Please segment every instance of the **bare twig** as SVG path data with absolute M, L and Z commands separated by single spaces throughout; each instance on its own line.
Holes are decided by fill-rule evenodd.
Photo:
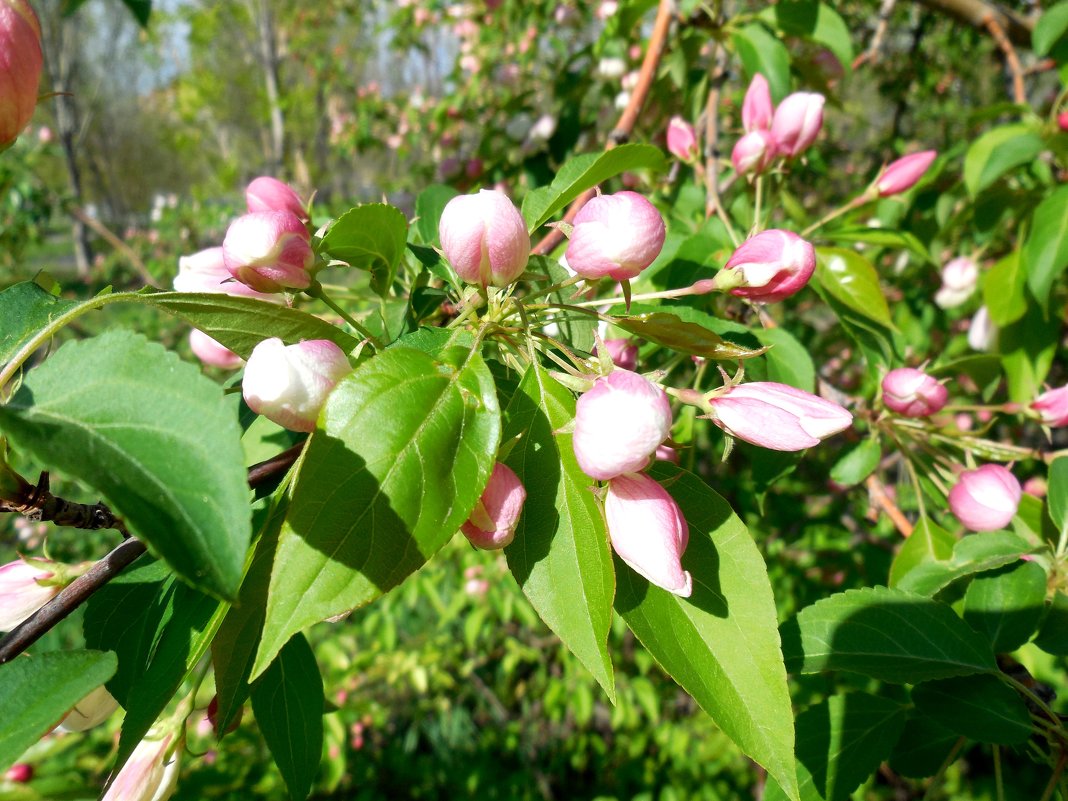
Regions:
M 1013 94 L 1014 102 L 1022 105 L 1027 103 L 1026 93 L 1022 69 L 1015 50 L 1012 43 L 1006 35 L 1004 30 L 992 13 L 984 21 L 984 26 L 990 33 L 1004 56 L 1007 68 L 1012 78 Z
M 987 26 L 987 19 L 992 18 L 1006 34 L 1009 40 L 1018 47 L 1031 47 L 1031 32 L 1035 23 L 1034 19 L 1020 15 L 1000 4 L 996 5 L 985 0 L 920 0 L 922 4 L 933 10 L 948 14 L 965 23 L 984 30 Z
M 877 476 L 873 474 L 864 482 L 869 491 L 872 501 L 887 514 L 901 535 L 906 538 L 912 534 L 914 528 L 911 523 L 890 497 L 882 483 Z
M 85 213 L 82 209 L 73 205 L 69 210 L 70 215 L 78 221 L 90 228 L 116 250 L 124 256 L 146 284 L 150 286 L 155 286 L 155 280 L 136 252 L 98 220 Z
M 852 66 L 854 70 L 865 63 L 875 64 L 879 59 L 882 43 L 885 38 L 893 11 L 897 0 L 882 0 L 880 7 L 877 24 L 867 50 L 856 57 Z

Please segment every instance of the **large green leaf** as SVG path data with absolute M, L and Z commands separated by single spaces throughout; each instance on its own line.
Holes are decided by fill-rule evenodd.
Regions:
M 53 294 L 44 285 L 48 282 L 46 276 L 39 276 L 37 280 L 18 283 L 0 292 L 0 367 L 8 363 L 15 355 L 36 333 L 79 304 L 75 301 L 62 299 Z
M 894 326 L 885 296 L 879 284 L 878 275 L 870 261 L 862 255 L 850 249 L 817 247 L 817 266 L 815 278 L 827 292 L 849 308 L 878 325 L 892 330 Z
M 88 693 L 108 680 L 117 668 L 115 654 L 81 650 L 60 652 L 56 651 L 21 657 L 0 666 L 0 771 L 6 770 L 32 745 L 43 736 Z
M 223 390 L 194 367 L 137 334 L 115 330 L 89 340 L 69 342 L 41 366 L 31 371 L 12 400 L 0 409 L 0 426 L 13 443 L 44 464 L 76 477 L 103 494 L 135 533 L 190 583 L 225 598 L 236 595 L 250 538 L 250 514 L 240 426 L 223 401 Z
M 983 281 L 983 301 L 987 308 L 991 321 L 998 326 L 1005 326 L 1017 320 L 1026 313 L 1027 305 L 1025 294 L 1025 277 L 1019 251 L 1014 251 L 998 261 L 985 275 Z
M 1055 190 L 1039 204 L 1032 217 L 1032 224 L 1020 254 L 1021 262 L 1030 288 L 1035 298 L 1044 305 L 1056 280 L 1068 265 L 1068 186 L 1061 186 Z
M 372 286 L 379 295 L 386 296 L 390 290 L 400 261 L 404 254 L 407 240 L 408 222 L 403 212 L 391 205 L 380 203 L 371 203 L 357 206 L 342 214 L 329 228 L 323 237 L 320 247 L 322 252 L 353 267 L 371 271 Z
M 313 652 L 303 635 L 297 633 L 281 650 L 268 668 L 252 686 L 251 701 L 257 724 L 281 773 L 292 798 L 298 801 L 308 796 L 322 756 L 324 697 L 323 681 Z
M 415 209 L 416 215 L 414 227 L 422 243 L 431 246 L 440 246 L 438 227 L 441 215 L 447 203 L 460 193 L 455 189 L 441 184 L 432 184 L 420 192 L 416 199 Z
M 519 438 L 506 460 L 525 485 L 527 498 L 514 541 L 506 550 L 510 570 L 540 616 L 594 676 L 613 700 L 615 692 L 611 661 L 607 645 L 615 583 L 612 559 L 601 509 L 590 488 L 593 481 L 581 471 L 574 455 L 571 435 L 560 430 L 575 418 L 575 396 L 548 376 L 537 364 L 529 367 L 505 414 L 504 442 Z
M 580 155 L 569 160 L 560 169 L 550 185 L 528 193 L 522 205 L 522 214 L 532 234 L 556 213 L 585 191 L 623 172 L 642 169 L 662 172 L 667 169 L 668 162 L 662 151 L 653 146 L 641 144 L 626 144 L 602 153 Z
M 1035 24 L 1032 30 L 1032 39 L 1033 49 L 1036 56 L 1044 56 L 1048 54 L 1056 43 L 1068 32 L 1068 2 L 1061 1 L 1044 10 L 1040 19 Z
M 784 327 L 761 329 L 753 332 L 761 344 L 769 348 L 763 356 L 766 367 L 766 380 L 787 384 L 809 392 L 815 392 L 816 371 L 812 358 L 808 350 Z
M 866 778 L 888 757 L 904 726 L 906 718 L 906 707 L 887 699 L 860 692 L 837 694 L 799 714 L 796 722 L 797 766 L 801 801 L 847 801 Z M 763 801 L 777 801 L 786 797 L 776 782 L 769 779 Z
M 927 778 L 936 774 L 960 738 L 960 736 L 937 721 L 926 716 L 914 715 L 908 720 L 902 733 L 888 760 L 890 767 L 900 775 L 915 779 Z
M 954 545 L 952 556 L 945 561 L 926 561 L 917 565 L 896 582 L 896 588 L 921 595 L 932 596 L 960 578 L 996 568 L 1015 561 L 1023 554 L 1033 550 L 1029 544 L 1014 534 L 1006 531 L 972 533 L 965 536 Z
M 616 609 L 651 654 L 747 755 L 765 767 L 792 799 L 797 797 L 792 714 L 776 623 L 776 612 L 767 570 L 758 548 L 726 501 L 695 476 L 665 463 L 657 463 L 650 473 L 666 486 L 680 507 L 689 527 L 689 542 L 682 564 L 693 576 L 693 595 L 686 600 L 652 585 L 616 558 L 617 590 Z
M 1010 401 L 1027 406 L 1043 389 L 1043 383 L 1052 366 L 1060 339 L 1061 323 L 1058 315 L 1048 313 L 1045 308 L 1030 301 L 1024 316 L 1008 326 L 1001 329 L 998 336 L 998 346 L 1007 378 Z
M 989 672 L 996 669 L 993 652 L 988 643 L 961 620 L 948 606 L 918 595 L 878 586 L 835 594 L 803 609 L 782 627 L 783 647 L 790 672 L 813 673 L 829 670 L 840 670 L 854 672 L 892 683 L 912 683 L 939 678 Z
M 849 29 L 842 17 L 829 5 L 811 0 L 786 0 L 764 10 L 760 15 L 761 19 L 775 25 L 785 34 L 805 38 L 825 46 L 832 52 L 846 73 L 850 72 L 854 56 Z
M 321 414 L 321 426 L 310 438 L 297 477 L 272 572 L 265 625 L 252 676 L 259 675 L 293 634 L 311 624 L 370 602 L 420 567 L 461 527 L 483 490 L 493 466 L 500 435 L 500 415 L 493 379 L 479 353 L 454 346 L 437 358 L 408 347 L 394 347 L 369 360 L 337 385 Z
M 963 168 L 964 183 L 969 193 L 974 196 L 989 186 L 1011 169 L 1030 162 L 1042 151 L 1044 144 L 1041 137 L 1031 124 L 1015 123 L 991 129 L 971 143 L 965 156 Z
M 876 468 L 881 460 L 882 452 L 881 444 L 878 439 L 869 437 L 841 457 L 832 468 L 830 474 L 831 479 L 837 483 L 846 486 L 851 486 L 859 483 L 867 478 Z
M 1032 728 L 1028 711 L 1023 699 L 1012 689 L 994 675 L 975 675 L 920 683 L 912 691 L 912 699 L 920 713 L 934 719 L 959 735 L 983 742 L 1004 745 L 1015 745 L 1023 743 L 1030 737 Z
M 898 587 L 904 576 L 919 565 L 924 563 L 945 561 L 951 558 L 956 539 L 953 535 L 926 517 L 921 517 L 917 522 L 911 535 L 902 544 L 891 565 L 888 583 L 890 587 Z
M 970 583 L 965 595 L 963 614 L 964 619 L 972 628 L 988 637 L 996 653 L 1009 653 L 1027 642 L 1035 632 L 1043 615 L 1047 578 L 1046 572 L 1037 562 L 1020 562 L 977 577 Z
M 785 46 L 765 28 L 756 22 L 734 31 L 732 42 L 743 64 L 747 78 L 751 79 L 754 74 L 761 73 L 767 79 L 773 101 L 778 103 L 790 92 L 790 60 L 789 53 Z

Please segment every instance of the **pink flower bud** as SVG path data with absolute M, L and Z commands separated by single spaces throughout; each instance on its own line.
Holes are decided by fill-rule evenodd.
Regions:
M 613 363 L 618 367 L 627 370 L 632 371 L 636 368 L 639 352 L 638 346 L 628 339 L 621 338 L 604 340 L 606 350 Z M 597 353 L 596 347 L 593 353 Z
M 305 206 L 295 191 L 287 184 L 269 176 L 261 176 L 249 183 L 245 192 L 248 212 L 289 211 L 303 222 L 309 221 L 309 215 Z
M 462 525 L 461 530 L 474 547 L 488 550 L 500 549 L 512 542 L 526 496 L 525 488 L 516 474 L 505 464 L 496 462 L 486 487 L 467 521 Z
M 1029 407 L 1037 412 L 1041 421 L 1044 425 L 1053 427 L 1068 426 L 1068 386 L 1050 390 L 1039 395 Z
M 666 234 L 663 219 L 655 207 L 641 195 L 630 191 L 623 191 L 613 194 L 594 197 L 581 209 L 574 219 L 574 225 L 565 257 L 571 269 L 586 278 L 595 280 L 607 276 L 617 280 L 634 278 L 654 261 L 662 249 Z
M 809 147 L 816 139 L 822 126 L 825 98 L 819 93 L 798 92 L 787 96 L 775 110 L 771 130 L 779 154 L 790 157 L 798 155 Z
M 887 197 L 901 193 L 909 189 L 917 183 L 930 166 L 937 156 L 937 152 L 933 150 L 928 150 L 909 155 L 898 159 L 892 162 L 883 169 L 875 181 L 875 186 L 880 197 Z
M 945 406 L 948 398 L 948 392 L 943 384 L 928 374 L 913 368 L 900 368 L 889 371 L 882 381 L 883 399 L 885 405 L 891 410 L 903 416 L 917 418 L 937 413 Z
M 724 271 L 738 271 L 745 282 L 731 289 L 731 294 L 763 302 L 776 302 L 796 293 L 807 284 L 815 269 L 816 261 L 814 249 L 811 244 L 793 232 L 777 229 L 769 229 L 750 238 L 737 248 L 724 267 Z M 736 276 L 724 275 L 723 282 Z
M 504 287 L 515 281 L 525 270 L 529 258 L 530 241 L 524 220 L 509 198 L 501 192 L 494 190 L 481 190 L 476 194 L 457 196 L 447 203 L 439 221 L 439 235 L 445 255 L 461 279 L 471 283 Z
M 662 444 L 658 446 L 654 454 L 655 461 L 666 461 L 677 465 L 680 461 L 679 453 L 676 449 L 670 446 Z
M 101 724 L 118 709 L 118 702 L 103 685 L 91 691 L 66 714 L 58 728 L 59 731 L 72 732 L 82 732 Z
M 33 766 L 27 763 L 16 763 L 9 768 L 4 774 L 4 780 L 14 783 L 21 784 L 27 783 L 32 780 L 34 774 L 34 770 Z
M 179 257 L 179 272 L 173 281 L 174 290 L 181 292 L 218 293 L 250 297 L 273 301 L 277 299 L 276 295 L 259 292 L 233 278 L 226 266 L 222 247 L 212 247 L 187 256 Z
M 573 447 L 579 465 L 586 474 L 597 480 L 609 480 L 621 474 L 639 471 L 647 465 L 650 457 L 671 431 L 672 415 L 670 405 L 664 392 L 636 373 L 617 368 L 606 377 L 597 379 L 593 387 L 579 398 L 576 408 L 576 423 L 573 439 Z
M 695 160 L 698 155 L 698 149 L 695 129 L 690 123 L 678 116 L 673 116 L 669 122 L 666 136 L 668 149 L 670 153 L 681 161 L 688 162 Z
M 935 303 L 942 308 L 946 309 L 958 306 L 965 302 L 976 289 L 979 277 L 979 267 L 973 260 L 967 257 L 958 257 L 950 261 L 943 267 L 941 275 L 942 285 L 935 296 Z
M 948 501 L 951 511 L 966 528 L 975 531 L 987 531 L 1001 529 L 1010 522 L 1015 514 L 1022 495 L 1022 489 L 1019 482 L 1008 469 L 1000 465 L 988 464 L 975 469 L 962 472 L 957 482 L 949 492 Z
M 680 561 L 688 543 L 688 526 L 677 504 L 664 488 L 649 476 L 639 473 L 632 473 L 618 476 L 610 481 L 605 499 L 605 512 L 608 530 L 613 549 L 626 564 L 653 584 L 681 597 L 689 597 L 692 592 L 692 576 L 682 568 Z
M 39 84 L 43 66 L 40 25 L 37 16 L 26 0 L 0 0 L 0 150 L 12 144 L 31 119 L 37 102 Z
M 817 445 L 819 441 L 842 431 L 850 426 L 853 417 L 847 410 L 827 400 L 787 385 L 773 382 L 753 382 L 733 386 L 724 394 L 709 398 L 708 403 L 714 415 L 714 422 L 734 437 L 759 446 L 778 451 L 797 451 Z
M 165 801 L 175 792 L 178 775 L 178 749 L 170 749 L 173 736 L 169 734 L 159 739 L 149 739 L 151 735 L 140 741 L 118 773 L 101 801 Z
M 48 567 L 53 564 L 50 560 L 34 558 L 16 560 L 0 567 L 0 631 L 11 631 L 31 616 L 55 596 L 62 588 L 58 583 L 54 585 L 45 585 L 40 582 L 52 579 L 56 573 Z
M 245 369 L 242 385 L 244 400 L 253 411 L 290 430 L 312 432 L 315 428 L 319 413 L 330 392 L 341 378 L 352 370 L 346 355 L 336 344 L 327 340 L 310 340 L 287 346 L 278 338 L 270 338 L 259 343 L 252 352 Z
M 290 211 L 251 212 L 235 220 L 229 227 L 222 246 L 225 265 L 232 277 L 260 292 L 273 293 L 288 289 L 307 289 L 311 283 L 310 270 L 314 262 L 314 256 L 310 243 L 310 236 L 303 222 Z
M 1063 132 L 1068 132 L 1068 111 L 1064 111 L 1059 113 L 1057 117 L 1057 122 L 1059 129 Z
M 774 109 L 767 80 L 761 73 L 755 73 L 750 83 L 743 101 L 742 114 L 743 127 L 747 134 L 759 130 L 770 130 L 773 121 Z
M 759 174 L 764 171 L 773 159 L 776 151 L 774 140 L 768 131 L 758 129 L 748 133 L 737 141 L 731 153 L 731 160 L 738 175 L 744 175 L 750 173 Z
M 199 329 L 194 329 L 190 332 L 189 341 L 190 347 L 195 356 L 204 364 L 226 370 L 232 370 L 238 368 L 243 362 L 241 357 Z

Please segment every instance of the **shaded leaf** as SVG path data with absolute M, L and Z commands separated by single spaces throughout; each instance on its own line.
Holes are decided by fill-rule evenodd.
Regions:
M 882 449 L 879 440 L 875 438 L 867 438 L 841 457 L 831 469 L 830 476 L 833 481 L 844 486 L 852 486 L 864 481 L 875 469 L 878 465 L 882 455 Z
M 1036 562 L 1020 562 L 976 577 L 969 585 L 965 595 L 963 614 L 964 620 L 974 629 L 988 637 L 996 654 L 1010 652 L 1027 642 L 1036 631 L 1044 610 L 1047 577 L 1044 569 Z
M 897 773 L 908 778 L 921 779 L 935 775 L 961 737 L 937 721 L 925 716 L 919 715 L 910 718 L 906 723 L 903 731 L 889 758 L 889 766 Z
M 912 699 L 920 713 L 934 719 L 954 733 L 982 742 L 1004 745 L 1016 745 L 1024 742 L 1031 736 L 1031 721 L 1026 705 L 1018 694 L 994 675 L 974 675 L 921 683 L 912 689 Z
M 910 537 L 903 542 L 891 566 L 888 583 L 890 587 L 898 587 L 903 577 L 921 563 L 944 561 L 951 558 L 957 538 L 927 517 L 921 517 L 917 522 Z
M 1034 640 L 1034 644 L 1047 653 L 1062 656 L 1068 655 L 1068 595 L 1061 591 L 1057 591 L 1047 609 L 1045 618 L 1039 631 Z

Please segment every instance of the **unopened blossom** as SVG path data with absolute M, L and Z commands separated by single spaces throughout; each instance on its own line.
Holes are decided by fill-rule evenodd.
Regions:
M 10 631 L 16 628 L 60 592 L 63 583 L 54 580 L 56 576 L 56 563 L 46 559 L 30 558 L 15 560 L 0 567 L 0 631 Z
M 813 144 L 822 127 L 825 98 L 819 93 L 799 92 L 787 96 L 775 110 L 771 127 L 771 132 L 778 154 L 789 157 L 797 156 Z
M 643 196 L 631 191 L 624 191 L 609 195 L 599 195 L 585 204 L 575 217 L 569 243 L 565 256 L 570 268 L 587 279 L 595 280 L 606 276 L 619 281 L 634 278 L 653 262 L 662 250 L 666 235 L 665 223 L 658 210 Z
M 178 748 L 171 746 L 174 738 L 171 734 L 156 738 L 151 733 L 140 741 L 114 779 L 101 801 L 165 801 L 172 796 L 176 788 L 178 773 Z
M 638 347 L 632 340 L 624 338 L 604 340 L 605 350 L 612 361 L 616 366 L 625 370 L 633 371 L 636 367 L 639 353 Z M 599 352 L 595 347 L 595 353 Z
M 194 355 L 204 364 L 226 370 L 238 369 L 244 360 L 236 353 L 229 349 L 207 334 L 198 329 L 193 329 L 189 336 L 189 345 Z
M 883 402 L 891 410 L 903 416 L 915 418 L 924 417 L 937 413 L 945 406 L 948 398 L 948 392 L 943 384 L 933 377 L 920 370 L 912 368 L 897 368 L 887 373 L 882 382 Z
M 665 393 L 642 376 L 626 370 L 616 369 L 607 376 L 597 379 L 593 387 L 579 398 L 576 407 L 576 422 L 573 438 L 573 447 L 579 465 L 586 474 L 597 480 L 609 480 L 623 473 L 635 472 L 645 468 L 657 447 L 669 436 L 672 420 L 671 408 Z
M 886 197 L 898 194 L 906 191 L 916 184 L 931 165 L 937 156 L 937 152 L 933 150 L 928 150 L 909 155 L 896 160 L 885 167 L 877 178 L 874 185 L 880 197 Z
M 686 162 L 694 161 L 698 155 L 698 147 L 695 129 L 692 125 L 680 116 L 673 116 L 669 122 L 666 137 L 667 150 L 679 160 Z
M 28 763 L 23 762 L 14 764 L 4 772 L 3 779 L 9 782 L 20 784 L 24 784 L 31 781 L 35 772 L 33 766 Z
M 290 430 L 311 432 L 315 429 L 319 413 L 329 394 L 340 379 L 352 370 L 345 354 L 336 344 L 327 340 L 310 340 L 287 346 L 278 338 L 270 338 L 259 343 L 250 355 L 243 377 L 242 390 L 245 401 L 253 411 Z
M 304 222 L 309 221 L 309 215 L 304 203 L 294 189 L 287 184 L 272 177 L 266 176 L 261 176 L 249 183 L 245 191 L 248 212 L 289 211 Z
M 1030 408 L 1038 413 L 1039 418 L 1044 425 L 1055 427 L 1068 426 L 1068 386 L 1048 390 L 1040 395 L 1031 403 Z
M 30 121 L 37 103 L 39 86 L 43 65 L 40 23 L 33 9 L 26 0 L 0 0 L 0 151 L 12 144 Z
M 526 496 L 525 488 L 513 470 L 501 462 L 496 462 L 486 487 L 467 520 L 460 529 L 474 547 L 489 550 L 501 549 L 513 541 Z
M 1011 521 L 1017 510 L 1022 494 L 1022 489 L 1019 482 L 1008 469 L 1000 465 L 988 464 L 975 469 L 962 472 L 948 496 L 950 509 L 966 528 L 975 531 L 989 531 L 1003 528 Z
M 742 110 L 742 117 L 743 127 L 746 133 L 751 133 L 758 130 L 770 131 L 774 115 L 774 109 L 767 80 L 761 73 L 755 73 L 752 78 L 743 101 Z
M 689 597 L 692 593 L 692 578 L 690 573 L 682 568 L 681 559 L 688 543 L 688 526 L 677 504 L 667 491 L 654 479 L 642 473 L 631 473 L 615 477 L 609 482 L 605 500 L 605 514 L 609 536 L 614 550 L 625 563 L 653 584 L 681 597 Z
M 99 725 L 109 718 L 118 708 L 118 703 L 105 686 L 101 685 L 90 692 L 72 708 L 64 717 L 58 728 L 59 731 L 74 732 L 82 732 Z
M 225 265 L 232 277 L 258 291 L 268 293 L 282 292 L 287 289 L 307 289 L 311 284 L 311 273 L 314 257 L 307 228 L 298 216 L 288 211 L 251 212 L 238 218 L 229 227 L 222 245 Z
M 769 131 L 763 130 L 755 130 L 746 134 L 736 142 L 731 154 L 731 161 L 738 175 L 745 175 L 751 173 L 758 175 L 764 171 L 772 161 L 776 153 L 775 141 Z
M 979 276 L 979 267 L 970 257 L 962 256 L 953 259 L 946 263 L 941 272 L 942 285 L 935 295 L 935 303 L 942 308 L 947 309 L 961 305 L 973 294 L 978 284 Z
M 734 252 L 715 280 L 721 286 L 732 286 L 731 294 L 763 302 L 776 302 L 796 293 L 807 284 L 815 269 L 816 263 L 815 251 L 811 244 L 793 232 L 777 229 L 770 229 L 761 232 L 742 243 Z
M 708 398 L 707 404 L 711 410 L 714 422 L 732 436 L 755 445 L 778 451 L 797 451 L 817 445 L 821 440 L 840 432 L 852 425 L 852 415 L 839 405 L 794 387 L 774 382 L 751 382 L 733 386 L 723 393 Z
M 211 247 L 192 254 L 179 257 L 179 271 L 173 281 L 174 290 L 181 292 L 217 293 L 256 298 L 276 302 L 277 295 L 260 292 L 233 278 L 226 266 L 222 247 Z
M 525 222 L 512 202 L 504 193 L 496 190 L 481 190 L 475 194 L 457 196 L 450 200 L 444 209 L 439 222 L 439 235 L 446 258 L 462 280 L 484 286 L 490 285 L 503 287 L 517 280 L 527 266 L 531 245 Z

